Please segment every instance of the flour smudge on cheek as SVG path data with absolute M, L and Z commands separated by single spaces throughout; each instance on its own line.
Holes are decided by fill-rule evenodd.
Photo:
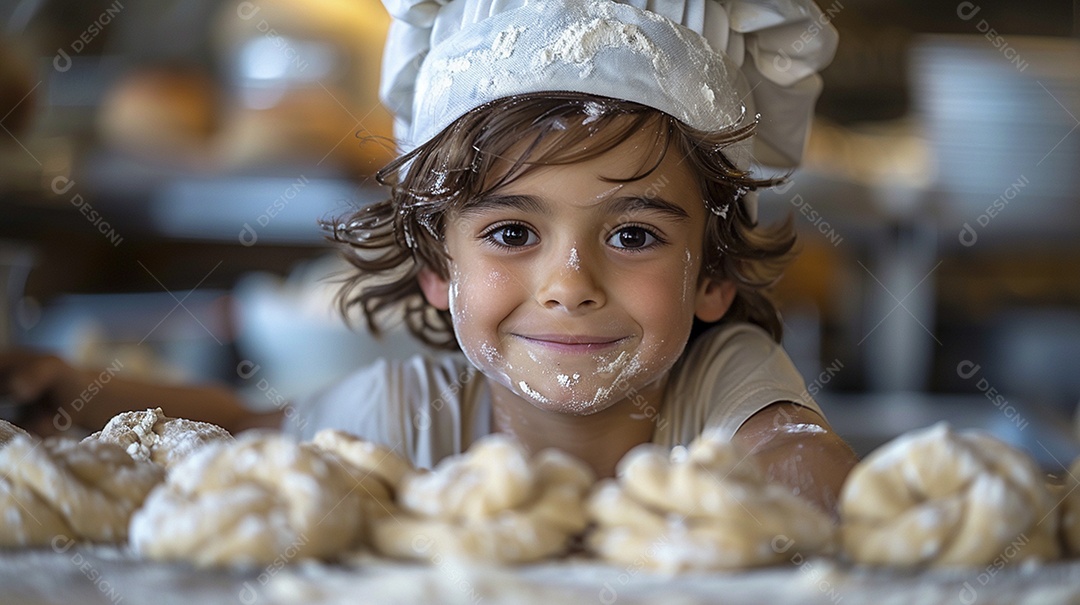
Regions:
M 491 339 L 496 335 L 487 334 L 477 322 L 468 293 L 474 283 L 483 283 L 488 290 L 493 283 L 507 283 L 510 277 L 496 270 L 481 277 L 471 278 L 456 268 L 451 273 L 451 280 L 449 286 L 449 300 L 455 335 L 460 348 L 471 365 L 495 382 L 513 390 L 514 384 L 510 374 L 515 368 L 501 353 L 497 342 Z
M 685 257 L 683 277 L 682 302 L 686 303 L 689 295 L 693 294 L 694 290 L 694 285 L 691 278 L 692 260 L 692 256 L 691 251 L 687 248 L 685 251 Z
M 455 268 L 451 271 L 451 278 L 448 287 L 448 300 L 449 308 L 455 327 L 460 323 L 468 320 L 460 298 L 460 286 L 464 276 Z
M 489 288 L 496 290 L 508 283 L 509 279 L 508 275 L 497 270 L 492 270 L 487 275 L 485 283 Z

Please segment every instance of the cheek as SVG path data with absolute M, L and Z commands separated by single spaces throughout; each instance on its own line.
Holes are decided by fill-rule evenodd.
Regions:
M 622 299 L 629 310 L 638 316 L 640 321 L 655 330 L 666 325 L 689 325 L 693 318 L 696 268 L 691 259 L 684 262 L 681 254 L 678 261 L 664 264 L 650 269 L 634 271 L 623 283 L 621 287 L 623 291 Z M 685 258 L 689 258 L 688 250 Z
M 470 360 L 493 346 L 498 336 L 498 325 L 513 309 L 512 280 L 508 273 L 498 268 L 479 267 L 465 272 L 459 268 L 452 269 L 450 288 L 450 310 L 459 344 Z
M 502 268 L 498 267 L 491 267 L 487 273 L 484 282 L 485 286 L 490 290 L 497 291 L 507 286 L 510 281 L 510 274 Z
M 680 260 L 637 275 L 632 281 L 634 285 L 625 287 L 622 298 L 629 313 L 642 328 L 644 333 L 644 345 L 651 350 L 655 358 L 673 362 L 681 353 L 688 339 L 694 316 L 696 264 L 692 262 L 681 262 L 686 257 L 680 255 Z

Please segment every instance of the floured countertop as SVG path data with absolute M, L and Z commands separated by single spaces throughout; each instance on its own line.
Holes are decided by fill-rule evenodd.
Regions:
M 0 551 L 0 604 L 127 603 L 269 604 L 442 603 L 457 605 L 512 602 L 516 604 L 589 603 L 612 604 L 657 603 L 684 605 L 699 603 L 842 604 L 932 603 L 1029 604 L 1080 603 L 1080 560 L 1017 568 L 910 572 L 881 569 L 852 568 L 829 559 L 804 559 L 794 554 L 792 565 L 731 573 L 696 573 L 668 576 L 578 558 L 516 567 L 466 567 L 439 558 L 428 565 L 398 562 L 361 555 L 339 564 L 307 562 L 248 570 L 198 570 L 185 565 L 138 561 L 125 548 L 78 546 L 59 542 L 53 548 Z

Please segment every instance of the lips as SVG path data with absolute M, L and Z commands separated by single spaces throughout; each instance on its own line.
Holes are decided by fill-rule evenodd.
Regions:
M 613 348 L 629 337 L 623 336 L 588 335 L 544 334 L 514 335 L 531 345 L 542 347 L 568 353 L 587 353 L 600 351 Z

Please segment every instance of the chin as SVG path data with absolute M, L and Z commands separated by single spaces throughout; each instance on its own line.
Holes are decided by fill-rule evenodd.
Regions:
M 517 388 L 512 389 L 517 395 L 537 408 L 548 412 L 573 416 L 588 416 L 605 410 L 611 407 L 620 400 L 610 395 L 610 389 L 598 388 L 589 393 L 577 389 L 569 391 L 560 388 L 558 393 L 551 395 L 544 394 L 530 388 L 526 385 L 519 384 Z

